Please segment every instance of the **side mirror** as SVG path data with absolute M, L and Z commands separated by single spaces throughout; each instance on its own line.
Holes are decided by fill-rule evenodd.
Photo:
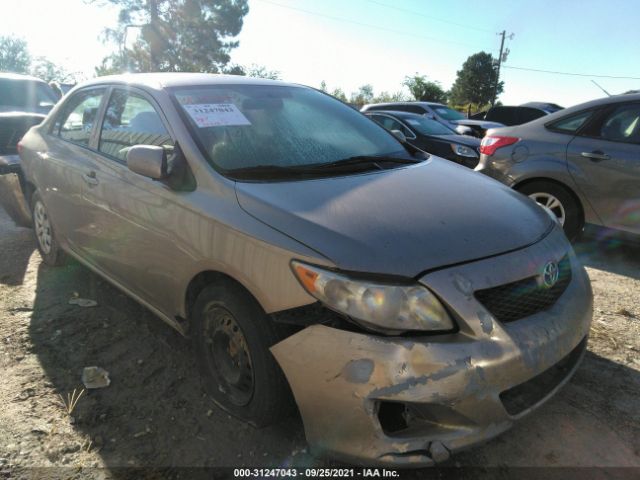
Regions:
M 167 162 L 166 153 L 163 147 L 148 145 L 136 145 L 130 147 L 126 155 L 127 165 L 131 171 L 146 177 L 158 180 L 167 177 Z
M 406 143 L 407 139 L 405 135 L 402 131 L 398 130 L 391 130 L 391 132 L 400 142 L 405 143 Z
M 473 129 L 467 126 L 459 125 L 455 127 L 455 131 L 460 135 L 475 136 L 474 131 Z

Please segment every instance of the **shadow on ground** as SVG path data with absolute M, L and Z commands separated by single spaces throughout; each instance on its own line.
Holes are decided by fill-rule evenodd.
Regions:
M 4 215 L 0 215 L 0 230 L 5 237 L 2 242 L 2 250 L 1 255 L 6 259 L 11 259 L 11 261 L 3 261 L 0 271 L 0 284 L 11 286 L 22 285 L 30 257 L 35 249 L 33 242 L 33 234 L 31 229 L 16 227 L 7 228 L 10 221 Z
M 81 375 L 83 367 L 96 365 L 105 368 L 111 376 L 111 385 L 107 388 L 88 391 L 73 413 L 75 428 L 88 435 L 108 466 L 200 466 L 245 465 L 278 466 L 291 461 L 292 454 L 305 446 L 300 420 L 295 418 L 276 426 L 258 430 L 230 417 L 215 406 L 204 393 L 190 349 L 190 342 L 143 308 L 76 262 L 59 269 L 39 265 L 36 297 L 30 327 L 33 348 L 50 381 L 58 392 L 63 394 L 82 388 Z M 84 308 L 66 303 L 74 294 L 98 301 L 98 307 Z

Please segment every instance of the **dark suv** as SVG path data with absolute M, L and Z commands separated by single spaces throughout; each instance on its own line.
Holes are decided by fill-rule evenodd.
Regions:
M 8 73 L 0 73 L 0 202 L 7 212 L 18 225 L 25 226 L 30 226 L 30 215 L 22 199 L 15 196 L 16 186 L 22 182 L 20 167 L 20 161 L 17 150 L 17 143 L 31 126 L 40 124 L 57 101 L 57 96 L 51 87 L 43 81 L 34 77 Z
M 490 108 L 489 110 L 478 115 L 471 116 L 471 118 L 494 122 L 502 123 L 506 126 L 511 126 L 523 124 L 545 116 L 563 109 L 563 107 L 552 103 L 534 102 L 530 102 L 517 106 L 498 106 Z

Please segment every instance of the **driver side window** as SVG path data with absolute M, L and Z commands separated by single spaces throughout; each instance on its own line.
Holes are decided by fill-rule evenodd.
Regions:
M 161 146 L 171 150 L 174 143 L 163 123 L 160 116 L 152 104 L 141 95 L 121 89 L 115 89 L 112 94 L 108 103 L 100 135 L 99 151 L 125 164 L 127 152 L 132 145 L 148 145 Z
M 622 105 L 615 109 L 603 123 L 599 135 L 603 139 L 617 142 L 632 143 L 640 143 L 640 104 Z
M 398 121 L 390 117 L 382 115 L 375 115 L 374 118 L 376 122 L 380 124 L 386 129 L 390 131 L 394 130 L 398 130 L 402 132 L 407 138 L 412 138 L 416 136 L 407 128 Z

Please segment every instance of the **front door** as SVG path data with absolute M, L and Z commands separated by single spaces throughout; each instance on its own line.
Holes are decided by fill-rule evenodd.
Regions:
M 577 185 L 588 199 L 605 226 L 640 234 L 640 102 L 615 105 L 610 107 L 569 143 L 567 150 L 569 166 Z
M 180 264 L 185 264 L 191 260 L 180 245 L 179 232 L 174 228 L 186 215 L 181 199 L 189 193 L 175 191 L 163 182 L 151 179 L 130 171 L 126 164 L 127 149 L 134 145 L 146 145 L 163 146 L 169 153 L 174 148 L 174 142 L 155 102 L 146 93 L 133 89 L 116 87 L 112 91 L 107 104 L 98 138 L 98 146 L 95 160 L 97 168 L 95 188 L 85 191 L 85 200 L 91 207 L 91 221 L 94 237 L 87 245 L 86 254 L 97 267 L 129 290 L 167 315 L 176 314 L 170 311 L 179 280 L 175 275 Z

